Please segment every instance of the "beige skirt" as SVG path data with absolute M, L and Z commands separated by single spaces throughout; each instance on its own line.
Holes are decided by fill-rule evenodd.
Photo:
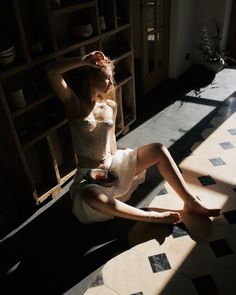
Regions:
M 105 168 L 113 172 L 118 176 L 118 180 L 114 186 L 109 187 L 105 187 L 101 185 L 97 184 L 88 184 L 83 177 L 84 177 L 87 172 L 89 168 L 82 168 L 78 167 L 75 175 L 74 180 L 70 188 L 70 193 L 73 205 L 73 211 L 74 215 L 78 218 L 81 223 L 87 224 L 95 222 L 100 222 L 108 220 L 114 218 L 113 216 L 109 216 L 101 213 L 95 210 L 89 206 L 82 196 L 81 192 L 84 187 L 96 187 L 107 195 L 114 198 L 119 198 L 119 200 L 124 202 L 128 200 L 130 196 L 138 186 L 140 184 L 144 182 L 145 178 L 145 171 L 139 175 L 135 176 L 137 160 L 137 149 L 128 149 L 123 150 L 119 150 L 113 155 L 109 155 L 106 159 L 105 164 Z

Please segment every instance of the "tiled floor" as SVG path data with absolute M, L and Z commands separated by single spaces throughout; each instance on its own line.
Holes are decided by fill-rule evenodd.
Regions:
M 185 294 L 192 295 L 213 294 L 230 295 L 235 293 L 236 265 L 236 113 L 236 70 L 226 69 L 219 73 L 213 83 L 195 91 L 190 86 L 186 92 L 180 91 L 181 86 L 177 84 L 171 89 L 165 86 L 160 92 L 153 92 L 147 101 L 146 112 L 141 112 L 142 124 L 136 126 L 125 136 L 119 139 L 119 145 L 133 147 L 156 141 L 164 143 L 170 150 L 190 188 L 199 196 L 203 203 L 211 207 L 221 207 L 223 212 L 218 218 L 207 218 L 185 215 L 182 223 L 176 226 L 161 225 L 137 222 L 131 224 L 123 222 L 108 223 L 83 226 L 72 216 L 70 199 L 67 194 L 53 200 L 3 240 L 0 244 L 0 270 L 4 269 L 4 284 L 0 283 L 0 294 L 19 294 L 114 295 L 174 295 Z M 156 170 L 151 168 L 147 172 L 147 180 L 135 193 L 129 204 L 139 207 L 150 207 L 181 210 L 183 203 L 168 184 L 164 182 Z M 168 107 L 158 108 L 158 103 L 170 99 Z M 121 234 L 125 227 L 129 234 L 125 237 Z M 191 81 L 186 82 L 187 75 L 182 82 L 191 86 Z M 153 112 L 153 117 L 145 117 L 145 114 Z M 169 91 L 174 93 L 172 103 Z M 70 183 L 64 188 L 67 192 Z M 142 104 L 138 108 L 142 110 Z
M 171 295 L 186 294 L 191 295 L 214 294 L 229 295 L 235 293 L 236 265 L 236 149 L 236 111 L 236 96 L 231 96 L 225 101 L 225 105 L 221 107 L 201 134 L 202 140 L 194 143 L 191 148 L 191 153 L 178 164 L 184 177 L 191 190 L 197 195 L 206 206 L 213 207 L 218 207 L 222 208 L 222 214 L 215 218 L 200 217 L 195 215 L 183 215 L 183 222 L 175 226 L 160 225 L 137 222 L 128 235 L 130 249 L 114 257 L 88 278 L 70 290 L 66 294 L 74 294 L 97 295 L 101 294 L 140 295 Z M 169 185 L 165 183 L 165 191 L 152 199 L 149 208 L 182 210 L 183 203 Z

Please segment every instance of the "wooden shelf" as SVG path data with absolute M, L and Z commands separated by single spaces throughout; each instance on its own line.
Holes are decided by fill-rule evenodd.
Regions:
M 3 134 L 9 134 L 9 141 L 14 144 L 19 163 L 10 165 L 23 173 L 25 184 L 18 195 L 26 195 L 40 203 L 50 196 L 54 197 L 59 194 L 64 184 L 72 178 L 76 171 L 74 162 L 75 158 L 68 120 L 65 116 L 63 105 L 52 90 L 46 91 L 49 87 L 44 68 L 45 64 L 55 59 L 60 59 L 71 55 L 80 57 L 94 50 L 101 50 L 110 57 L 115 65 L 116 81 L 114 97 L 118 103 L 118 113 L 115 134 L 117 136 L 127 133 L 131 124 L 135 121 L 135 94 L 132 88 L 134 84 L 133 57 L 129 6 L 131 1 L 112 0 L 74 1 L 78 3 L 53 9 L 52 0 L 38 1 L 38 6 L 33 6 L 34 14 L 31 9 L 28 1 L 13 0 L 12 18 L 16 39 L 16 59 L 12 64 L 0 67 L 0 86 L 1 94 L 0 101 L 4 105 L 3 112 L 7 112 L 2 117 L 7 119 L 0 120 L 0 127 L 7 131 Z M 12 89 L 23 89 L 27 102 L 27 106 L 23 108 L 13 109 L 10 103 L 9 94 Z M 93 35 L 83 39 L 76 38 L 72 27 L 88 22 L 93 26 Z M 12 149 L 6 152 L 8 161 L 15 161 L 16 157 L 12 157 Z M 35 52 L 33 45 L 40 43 L 44 44 L 41 50 Z M 104 31 L 100 23 L 100 16 L 104 17 L 106 28 Z M 41 93 L 35 93 L 36 87 L 31 86 L 35 84 Z M 31 91 L 35 95 L 30 96 Z M 129 114 L 125 116 L 125 110 Z M 68 75 L 68 80 L 72 76 Z M 7 130 L 5 126 L 10 126 Z M 42 24 L 39 28 L 38 23 Z
M 96 1 L 89 1 L 91 2 L 87 2 L 79 4 L 71 5 L 66 7 L 55 9 L 53 9 L 52 14 L 54 17 L 66 14 L 80 10 L 93 7 L 96 5 Z
M 49 94 L 42 95 L 41 98 L 27 105 L 27 106 L 23 108 L 13 112 L 12 115 L 13 118 L 17 118 L 18 116 L 22 115 L 26 112 L 27 112 L 43 103 L 47 101 L 51 98 L 55 96 L 55 94 L 53 93 L 47 93 Z
M 125 84 L 129 81 L 133 79 L 133 76 L 131 74 L 127 75 L 127 76 L 122 78 L 117 81 L 116 82 L 115 86 L 116 88 L 120 87 Z
M 68 119 L 64 119 L 56 123 L 52 123 L 46 126 L 45 125 L 40 128 L 33 133 L 32 133 L 24 138 L 26 139 L 22 139 L 22 143 L 23 149 L 27 149 L 28 148 L 32 145 L 36 143 L 45 137 L 53 131 L 59 128 L 68 122 Z

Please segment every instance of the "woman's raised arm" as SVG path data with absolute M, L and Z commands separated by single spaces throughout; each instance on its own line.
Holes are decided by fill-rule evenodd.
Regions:
M 64 73 L 73 69 L 84 66 L 88 65 L 89 64 L 85 61 L 84 61 L 79 58 L 67 58 L 65 59 L 51 62 L 45 66 L 45 69 L 48 80 L 51 86 L 55 93 L 61 101 L 65 104 L 69 101 L 71 100 L 73 92 L 64 79 L 62 75 Z

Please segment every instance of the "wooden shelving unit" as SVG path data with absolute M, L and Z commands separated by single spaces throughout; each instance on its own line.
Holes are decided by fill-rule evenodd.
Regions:
M 73 151 L 68 120 L 65 115 L 63 106 L 49 87 L 44 70 L 45 64 L 51 60 L 71 56 L 81 56 L 94 50 L 101 50 L 112 59 L 116 66 L 115 73 L 116 86 L 114 99 L 118 102 L 118 107 L 116 136 L 129 132 L 129 126 L 136 120 L 133 53 L 131 33 L 131 20 L 130 1 L 122 0 L 98 0 L 94 1 L 78 0 L 63 1 L 43 0 L 3 0 L 1 4 L 1 25 L 5 28 L 6 34 L 0 38 L 0 51 L 14 44 L 16 55 L 14 61 L 6 65 L 0 64 L 0 110 L 3 115 L 0 121 L 0 127 L 5 138 L 5 144 L 1 144 L 1 148 L 5 153 L 7 161 L 14 171 L 11 181 L 20 197 L 38 204 L 50 196 L 53 197 L 57 196 L 64 184 L 73 177 L 76 170 L 77 161 Z M 81 25 L 90 23 L 94 32 L 87 38 L 78 36 L 76 28 Z M 7 144 L 12 146 L 7 149 Z M 19 94 L 21 102 L 19 106 Z

